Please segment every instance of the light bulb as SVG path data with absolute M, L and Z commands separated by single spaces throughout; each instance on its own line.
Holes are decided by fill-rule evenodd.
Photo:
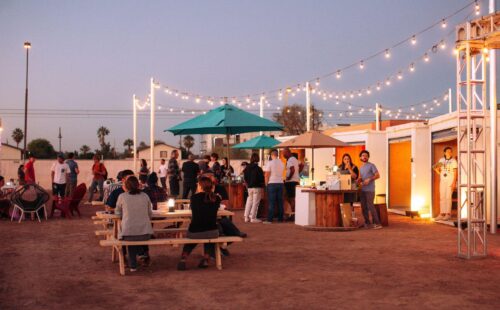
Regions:
M 444 28 L 448 27 L 447 26 L 447 23 L 445 19 L 443 19 L 441 23 L 441 27 Z
M 387 79 L 385 83 L 388 87 L 391 83 L 390 79 Z
M 427 53 L 425 53 L 424 56 L 424 60 L 425 62 L 429 62 L 429 57 Z
M 389 49 L 386 49 L 385 52 L 385 58 L 390 58 L 391 55 Z
M 336 78 L 339 79 L 341 78 L 341 71 L 339 70 L 337 70 L 336 74 Z
M 440 43 L 440 45 L 439 45 L 441 49 L 445 49 L 446 47 L 446 45 L 443 39 Z
M 476 0 L 475 7 L 475 13 L 476 15 L 480 15 L 480 6 L 478 2 Z
M 336 105 L 339 105 L 339 101 L 336 101 Z
M 489 49 L 486 47 L 485 46 L 482 50 L 483 54 L 488 54 L 489 53 Z
M 320 80 L 318 79 L 316 79 L 315 84 L 317 86 L 321 85 L 320 84 Z
M 411 44 L 414 45 L 417 43 L 416 37 L 414 34 L 411 39 Z
M 364 63 L 362 60 L 359 65 L 359 67 L 361 70 L 364 69 Z
M 379 82 L 376 87 L 376 90 L 379 91 L 381 90 L 381 87 Z
M 415 70 L 414 63 L 411 63 L 410 66 L 409 70 L 412 72 L 416 71 Z
M 399 80 L 403 79 L 403 76 L 401 72 L 399 72 L 397 76 L 397 77 Z

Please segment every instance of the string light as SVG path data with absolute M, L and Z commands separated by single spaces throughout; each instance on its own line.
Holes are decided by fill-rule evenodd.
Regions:
M 480 15 L 480 6 L 478 2 L 476 0 L 475 3 L 475 13 L 476 15 Z
M 441 27 L 444 28 L 448 27 L 447 26 L 447 23 L 445 19 L 443 19 L 441 23 Z
M 385 52 L 385 58 L 387 58 L 387 59 L 391 57 L 391 55 L 389 49 L 386 49 Z
M 425 53 L 424 56 L 424 60 L 425 62 L 429 62 L 430 59 L 429 58 L 428 53 Z
M 444 40 L 442 40 L 439 45 L 440 47 L 440 48 L 444 50 L 446 48 L 446 44 L 445 44 Z
M 414 34 L 411 39 L 411 43 L 412 45 L 416 45 L 417 42 L 416 37 Z
M 409 72 L 414 72 L 415 70 L 415 68 L 414 63 L 411 63 L 410 66 L 409 70 L 411 71 Z
M 364 68 L 364 64 L 363 60 L 362 60 L 359 65 L 359 67 L 362 71 Z
M 399 72 L 397 76 L 397 77 L 399 80 L 403 79 L 403 76 L 401 72 Z
M 336 74 L 336 78 L 339 79 L 341 78 L 341 71 L 339 70 L 337 70 Z

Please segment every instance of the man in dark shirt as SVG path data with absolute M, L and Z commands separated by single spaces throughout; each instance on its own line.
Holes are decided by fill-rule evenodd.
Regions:
M 180 175 L 180 171 L 177 159 L 179 156 L 179 154 L 177 150 L 173 150 L 171 153 L 171 157 L 168 163 L 168 171 L 167 169 L 170 191 L 170 195 L 173 196 L 178 196 L 179 194 L 180 188 L 179 183 L 181 179 Z
M 182 166 L 183 178 L 183 191 L 182 198 L 187 199 L 190 191 L 191 192 L 191 196 L 195 194 L 197 189 L 197 178 L 200 172 L 200 166 L 194 162 L 194 155 L 190 154 L 188 157 L 188 161 L 184 162 Z
M 121 173 L 121 180 L 114 186 L 118 185 L 119 187 L 111 191 L 111 192 L 105 203 L 106 206 L 112 209 L 116 208 L 116 205 L 118 198 L 119 195 L 125 192 L 124 185 L 126 181 L 129 176 L 134 175 L 133 171 L 126 169 L 128 170 L 123 170 Z

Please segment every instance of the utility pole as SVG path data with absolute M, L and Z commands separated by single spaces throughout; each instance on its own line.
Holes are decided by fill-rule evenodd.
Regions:
M 58 137 L 59 141 L 59 153 L 62 153 L 62 140 L 61 127 L 59 127 L 59 133 Z

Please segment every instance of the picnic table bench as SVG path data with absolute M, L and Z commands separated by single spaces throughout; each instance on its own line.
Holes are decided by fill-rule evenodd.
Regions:
M 127 246 L 133 246 L 146 245 L 150 246 L 171 245 L 171 246 L 189 244 L 207 244 L 205 243 L 215 244 L 215 256 L 217 269 L 222 270 L 221 245 L 227 245 L 227 243 L 244 241 L 241 237 L 231 236 L 221 236 L 221 237 L 210 239 L 200 239 L 178 238 L 174 238 L 152 239 L 144 241 L 125 241 L 112 238 L 100 241 L 100 245 L 104 247 L 110 246 L 114 248 L 116 253 L 118 253 L 119 269 L 121 275 L 125 275 L 125 265 L 124 256 L 122 251 L 122 247 Z

